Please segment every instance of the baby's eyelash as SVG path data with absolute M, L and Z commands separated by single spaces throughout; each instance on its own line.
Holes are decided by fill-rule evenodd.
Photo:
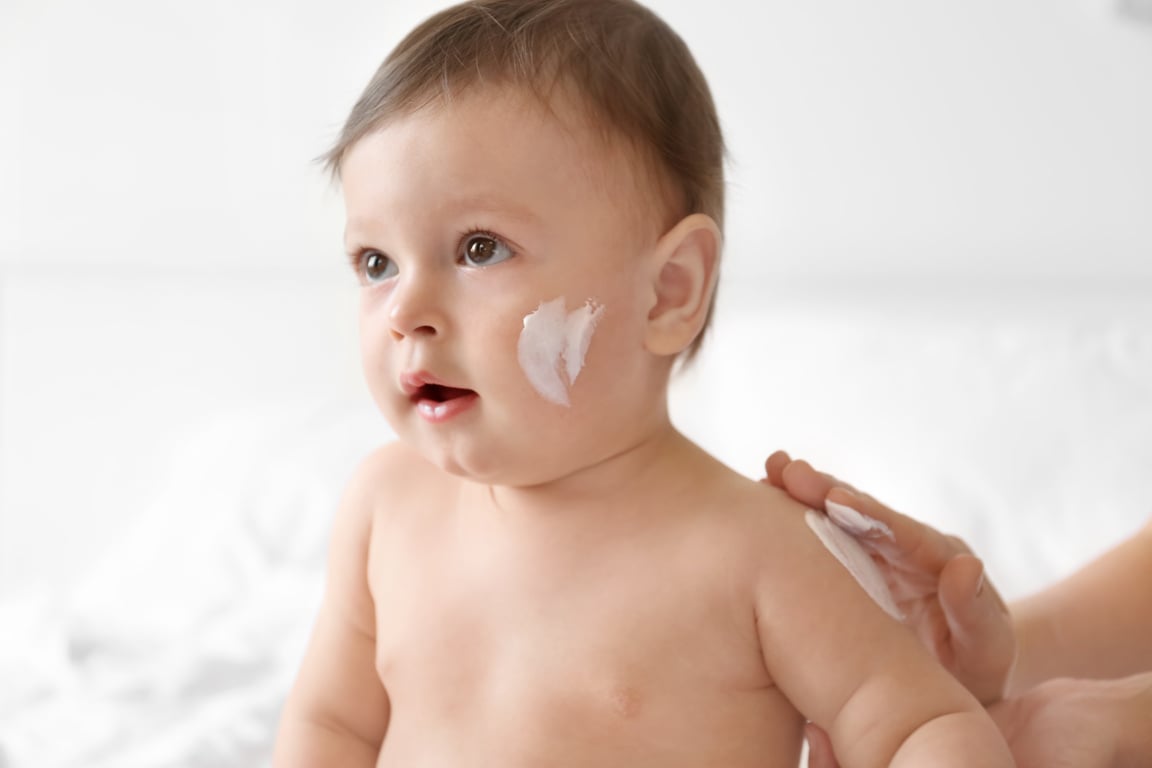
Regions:
M 489 228 L 482 226 L 474 226 L 463 230 L 458 239 L 458 243 L 464 244 L 471 238 L 478 236 L 490 238 L 505 246 L 514 255 L 519 253 L 519 248 L 515 245 L 506 237 Z
M 475 226 L 464 229 L 459 237 L 459 242 L 465 242 L 470 238 L 478 235 L 491 238 L 507 245 L 508 241 L 500 235 L 485 227 L 479 226 Z
M 345 260 L 357 280 L 362 283 L 365 281 L 365 265 L 364 260 L 366 255 L 374 249 L 364 247 L 358 247 L 345 252 Z
M 479 268 L 495 266 L 517 256 L 517 249 L 505 238 L 485 228 L 479 227 L 473 227 L 460 236 L 457 254 L 458 263 L 473 268 Z M 495 247 L 485 248 L 478 252 L 471 251 L 473 244 L 480 240 L 489 241 Z M 476 256 L 480 257 L 477 262 Z
M 518 249 L 506 238 L 500 235 L 489 228 L 481 226 L 473 226 L 461 230 L 457 238 L 458 248 L 467 243 L 470 239 L 478 236 L 492 239 L 505 247 L 510 255 L 516 255 Z M 345 252 L 345 259 L 350 268 L 358 278 L 364 278 L 364 260 L 366 254 L 378 250 L 364 246 L 357 246 Z

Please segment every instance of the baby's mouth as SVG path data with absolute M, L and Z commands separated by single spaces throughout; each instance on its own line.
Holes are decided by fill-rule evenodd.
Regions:
M 418 413 L 429 422 L 435 424 L 443 423 L 469 410 L 479 400 L 475 390 L 425 382 L 412 389 L 410 399 Z
M 399 385 L 407 396 L 417 412 L 430 423 L 437 424 L 445 422 L 471 409 L 478 400 L 478 394 L 472 389 L 450 386 L 427 371 L 416 371 L 400 375 Z
M 474 390 L 435 384 L 423 384 L 413 393 L 412 398 L 413 402 L 428 401 L 436 403 L 442 403 L 476 394 Z

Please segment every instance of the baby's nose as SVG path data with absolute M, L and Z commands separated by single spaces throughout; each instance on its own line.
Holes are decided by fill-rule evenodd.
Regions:
M 435 290 L 430 280 L 414 276 L 398 285 L 392 296 L 388 316 L 393 338 L 399 340 L 408 337 L 432 337 L 442 332 L 444 324 L 444 317 L 441 309 L 439 292 Z

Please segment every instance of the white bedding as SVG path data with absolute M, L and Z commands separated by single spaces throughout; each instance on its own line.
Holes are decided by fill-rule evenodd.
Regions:
M 83 583 L 68 593 L 28 595 L 0 607 L 0 764 L 4 768 L 235 768 L 267 764 L 278 713 L 302 651 L 320 593 L 328 527 L 344 480 L 361 456 L 391 435 L 370 406 L 270 406 L 226 417 L 205 429 L 174 456 L 165 492 Z

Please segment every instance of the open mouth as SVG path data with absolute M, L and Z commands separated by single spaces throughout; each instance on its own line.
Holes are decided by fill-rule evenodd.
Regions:
M 419 414 L 431 423 L 441 423 L 467 411 L 479 401 L 478 393 L 471 389 L 449 386 L 424 370 L 401 375 L 399 384 Z
M 430 401 L 434 403 L 442 403 L 476 394 L 474 390 L 458 388 L 436 384 L 422 384 L 412 395 L 413 402 Z

